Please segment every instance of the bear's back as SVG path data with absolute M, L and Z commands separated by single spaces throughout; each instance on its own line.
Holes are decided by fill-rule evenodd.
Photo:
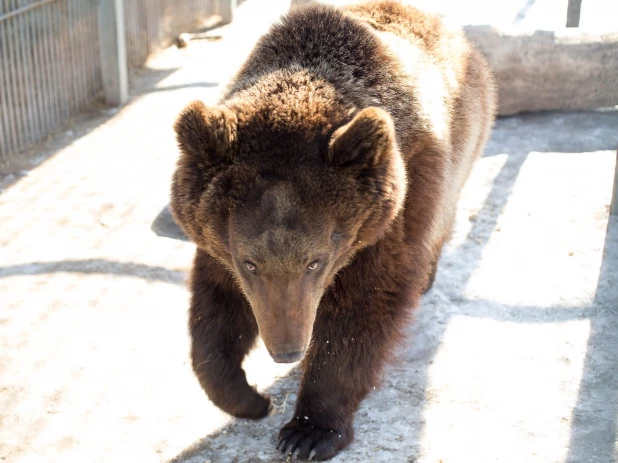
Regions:
M 252 53 L 228 88 L 223 100 L 230 98 L 268 76 L 283 70 L 288 72 L 305 71 L 331 84 L 346 106 L 361 109 L 371 106 L 378 106 L 388 111 L 394 121 L 400 146 L 405 154 L 409 141 L 422 132 L 433 131 L 437 138 L 449 145 L 451 129 L 450 119 L 458 92 L 466 79 L 465 72 L 471 48 L 461 33 L 448 30 L 437 17 L 392 1 L 385 1 L 357 5 L 341 9 L 320 5 L 312 5 L 296 8 L 261 38 Z
M 297 8 L 282 19 L 281 23 L 274 25 L 267 34 L 262 37 L 226 92 L 224 100 L 254 84 L 269 74 L 280 70 L 297 71 L 304 70 L 329 82 L 360 108 L 367 106 L 361 103 L 368 96 L 367 91 L 373 96 L 373 104 L 379 104 L 383 96 L 385 88 L 392 79 L 396 65 L 392 57 L 385 56 L 385 51 L 381 42 L 364 24 L 345 14 L 342 10 L 320 5 L 312 5 Z

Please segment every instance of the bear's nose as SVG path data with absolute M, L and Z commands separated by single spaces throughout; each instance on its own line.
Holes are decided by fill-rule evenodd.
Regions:
M 278 363 L 291 363 L 296 362 L 301 360 L 304 356 L 305 350 L 285 353 L 274 354 L 269 352 L 274 361 Z

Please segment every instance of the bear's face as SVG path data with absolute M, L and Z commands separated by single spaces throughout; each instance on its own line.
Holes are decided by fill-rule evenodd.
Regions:
M 194 242 L 225 265 L 234 277 L 252 307 L 262 339 L 276 362 L 292 362 L 302 359 L 310 341 L 320 299 L 341 268 L 346 265 L 358 250 L 374 243 L 385 233 L 403 206 L 406 184 L 405 169 L 396 145 L 393 127 L 389 115 L 376 108 L 369 108 L 359 112 L 351 121 L 335 130 L 321 147 L 318 143 L 307 143 L 306 152 L 295 157 L 306 162 L 285 163 L 285 154 L 273 156 L 275 145 L 264 151 L 247 132 L 250 128 L 229 109 L 222 107 L 207 108 L 201 103 L 192 103 L 183 112 L 175 125 L 181 152 L 173 182 L 171 208 L 177 221 Z
M 332 281 L 336 272 L 350 256 L 356 231 L 337 220 L 332 207 L 328 201 L 314 205 L 302 199 L 300 192 L 309 190 L 304 182 L 274 181 L 256 194 L 259 198 L 231 212 L 229 223 L 229 250 L 236 278 L 254 311 L 261 335 L 273 359 L 278 362 L 293 362 L 301 359 L 310 341 L 316 312 L 321 298 L 326 288 Z

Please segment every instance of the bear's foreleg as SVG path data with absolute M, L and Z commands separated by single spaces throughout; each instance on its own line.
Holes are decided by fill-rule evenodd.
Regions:
M 268 414 L 270 403 L 269 398 L 261 396 L 247 382 L 245 373 L 241 366 L 244 357 L 254 344 L 258 331 L 257 324 L 250 307 L 225 268 L 206 253 L 197 250 L 192 277 L 192 297 L 189 318 L 189 326 L 192 343 L 191 352 L 193 369 L 202 387 L 212 402 L 227 413 L 240 418 L 260 419 Z
M 377 291 L 368 283 L 369 290 L 353 286 L 346 286 L 345 282 L 323 297 L 314 327 L 312 343 L 304 362 L 305 369 L 293 419 L 282 428 L 279 434 L 279 450 L 301 459 L 324 460 L 333 457 L 353 440 L 353 423 L 354 415 L 364 397 L 379 384 L 380 374 L 401 336 L 400 330 L 404 325 L 407 311 L 396 293 L 386 288 Z

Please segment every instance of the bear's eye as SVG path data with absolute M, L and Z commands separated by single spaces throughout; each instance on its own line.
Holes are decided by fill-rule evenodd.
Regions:
M 249 262 L 246 262 L 245 264 L 247 268 L 250 272 L 254 272 L 256 271 L 256 267 L 253 263 Z
M 311 270 L 315 270 L 318 266 L 318 262 L 316 261 L 313 262 L 308 265 L 308 269 Z

